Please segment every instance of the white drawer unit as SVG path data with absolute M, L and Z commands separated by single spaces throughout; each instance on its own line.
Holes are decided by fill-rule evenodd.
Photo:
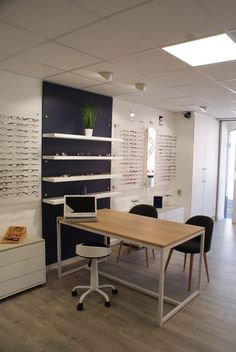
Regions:
M 45 252 L 45 242 L 43 239 L 36 236 L 27 236 L 26 240 L 19 244 L 0 244 L 0 299 L 4 298 L 24 290 L 28 289 L 46 282 Z
M 178 206 L 165 206 L 165 207 L 157 209 L 158 213 L 158 218 L 160 219 L 172 221 L 183 223 L 184 221 L 184 207 Z

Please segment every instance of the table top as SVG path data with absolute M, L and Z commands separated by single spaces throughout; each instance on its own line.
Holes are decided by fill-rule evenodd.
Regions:
M 100 209 L 97 213 L 98 222 L 85 222 L 71 223 L 65 220 L 61 217 L 58 218 L 60 222 L 70 226 L 75 227 L 89 231 L 95 232 L 116 238 L 130 240 L 130 242 L 137 242 L 144 245 L 156 246 L 162 248 L 167 247 L 195 236 L 204 232 L 204 227 L 190 225 L 143 216 L 109 209 Z

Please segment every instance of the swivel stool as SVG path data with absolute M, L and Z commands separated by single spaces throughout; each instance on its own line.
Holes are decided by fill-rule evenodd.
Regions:
M 105 299 L 105 306 L 108 307 L 110 306 L 109 296 L 103 291 L 99 288 L 104 288 L 108 287 L 112 289 L 112 294 L 117 294 L 118 290 L 112 285 L 107 284 L 105 285 L 99 285 L 98 274 L 98 259 L 108 257 L 111 253 L 111 248 L 105 244 L 96 242 L 86 242 L 76 246 L 76 254 L 81 257 L 86 258 L 91 260 L 89 266 L 91 266 L 90 279 L 90 285 L 83 286 L 79 285 L 74 287 L 72 290 L 72 296 L 77 296 L 77 290 L 81 288 L 83 289 L 88 288 L 88 290 L 81 295 L 77 307 L 79 311 L 83 310 L 83 300 L 90 292 L 95 291 L 102 295 Z

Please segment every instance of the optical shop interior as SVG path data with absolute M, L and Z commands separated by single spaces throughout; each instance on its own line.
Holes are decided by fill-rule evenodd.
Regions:
M 235 278 L 236 256 L 236 164 L 236 2 L 230 0 L 7 0 L 0 2 L 0 311 L 0 352 L 111 352 L 184 352 L 234 352 L 236 347 L 236 282 Z

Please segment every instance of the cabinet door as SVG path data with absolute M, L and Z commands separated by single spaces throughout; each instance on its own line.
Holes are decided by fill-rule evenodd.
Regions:
M 184 221 L 184 208 L 182 207 L 180 208 L 178 208 L 170 210 L 166 212 L 166 220 L 177 222 L 183 223 Z
M 204 181 L 203 183 L 204 178 L 205 168 L 204 164 L 205 158 L 206 133 L 206 119 L 199 115 L 195 114 L 194 119 L 194 138 L 193 159 L 193 163 L 192 186 L 191 209 L 191 216 L 202 214 L 203 208 L 203 199 Z
M 158 215 L 158 219 L 165 220 L 166 220 L 166 212 L 159 212 Z
M 206 174 L 204 182 L 203 203 L 203 214 L 211 217 L 215 216 L 216 199 L 217 181 L 218 157 L 218 151 L 219 129 L 219 122 L 214 119 L 207 119 L 206 128 L 206 137 L 205 160 L 205 164 Z

